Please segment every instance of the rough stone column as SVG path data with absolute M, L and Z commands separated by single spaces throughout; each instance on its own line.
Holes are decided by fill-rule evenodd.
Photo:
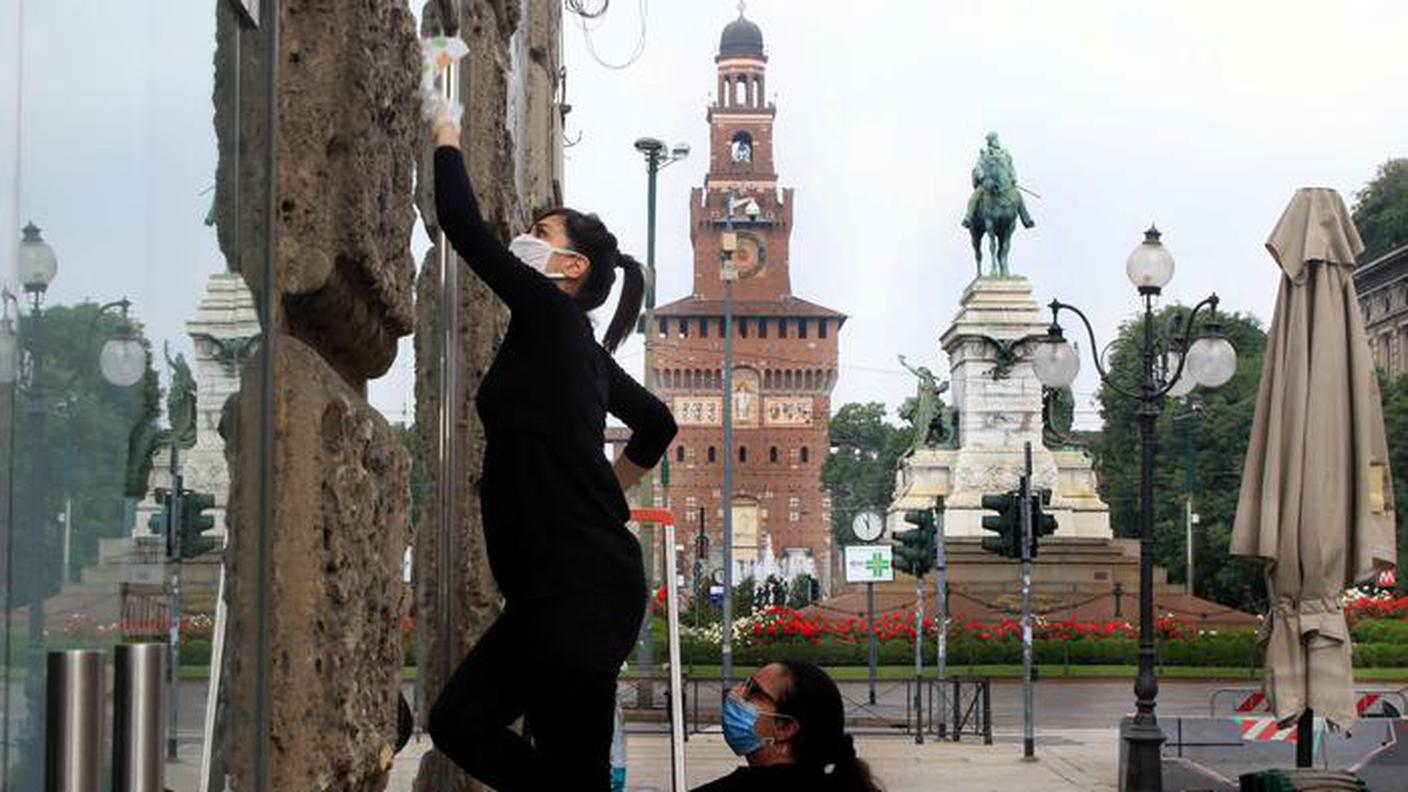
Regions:
M 561 202 L 561 118 L 557 100 L 561 7 L 557 0 L 464 0 L 460 31 L 471 53 L 462 63 L 460 93 L 466 112 L 461 143 L 482 210 L 506 239 L 524 227 L 534 211 Z M 463 658 L 500 611 L 500 598 L 487 565 L 477 491 L 482 468 L 483 432 L 473 400 L 507 326 L 508 311 L 472 272 L 461 265 L 456 359 L 459 383 L 456 399 L 459 421 L 453 432 L 460 463 L 454 514 L 442 515 L 436 497 L 430 497 L 418 523 L 414 566 L 422 680 L 427 711 L 445 682 L 438 661 L 443 641 L 450 640 L 453 657 Z M 416 425 L 435 493 L 444 474 L 435 453 L 440 401 L 437 320 L 440 305 L 438 251 L 429 251 L 416 288 Z M 435 751 L 425 757 L 414 787 L 420 792 L 481 789 Z M 449 516 L 459 555 L 452 561 L 458 581 L 439 581 L 436 560 L 438 526 Z M 431 240 L 437 238 L 428 144 L 417 199 Z M 458 619 L 449 635 L 442 634 L 434 593 L 445 584 L 453 585 Z M 433 8 L 427 7 L 427 24 L 435 24 Z
M 255 789 L 257 636 L 262 628 L 268 639 L 269 790 L 382 790 L 391 764 L 402 663 L 400 625 L 410 603 L 401 570 L 409 538 L 409 457 L 386 420 L 364 400 L 366 380 L 386 372 L 395 357 L 397 339 L 412 331 L 413 262 L 408 251 L 413 219 L 413 177 L 420 137 L 418 86 L 420 54 L 413 19 L 403 0 L 280 0 L 276 201 L 274 218 L 264 212 L 264 36 L 254 29 L 240 33 L 229 2 L 218 0 L 215 101 L 219 153 L 215 217 L 222 251 L 261 301 L 273 298 L 274 325 L 262 328 L 262 344 L 273 353 L 273 446 L 261 448 L 261 369 L 258 355 L 244 368 L 239 392 L 226 407 L 224 424 L 230 468 L 227 647 L 224 680 L 224 748 L 233 790 Z M 261 459 L 272 463 L 271 521 L 261 526 L 259 481 Z M 275 245 L 273 288 L 261 282 L 263 230 L 271 219 Z M 262 623 L 256 597 L 261 570 L 269 575 L 267 620 Z M 267 531 L 268 567 L 259 569 L 260 527 Z

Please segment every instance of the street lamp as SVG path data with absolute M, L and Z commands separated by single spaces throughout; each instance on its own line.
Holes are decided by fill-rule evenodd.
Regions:
M 722 492 L 723 516 L 723 596 L 721 656 L 724 696 L 732 686 L 732 644 L 733 630 L 732 615 L 733 565 L 733 461 L 735 456 L 733 434 L 733 286 L 739 275 L 732 258 L 737 248 L 737 238 L 733 230 L 735 211 L 741 208 L 750 223 L 756 221 L 762 212 L 759 204 L 753 198 L 741 199 L 731 190 L 726 194 L 725 231 L 721 240 L 721 278 L 724 283 L 724 317 L 723 416 L 724 477 Z
M 38 331 L 44 321 L 43 299 L 58 270 L 57 258 L 51 246 L 42 238 L 41 229 L 30 222 L 24 227 L 18 253 L 18 277 L 31 302 L 28 317 L 21 315 L 19 299 L 7 289 L 0 289 L 0 384 L 13 387 L 29 401 L 29 427 L 37 455 L 45 448 L 45 425 L 50 404 L 68 405 L 75 401 L 71 391 L 79 378 L 80 367 L 61 382 L 46 382 L 44 368 L 45 350 L 40 347 L 44 335 Z M 42 559 L 34 558 L 28 568 L 30 581 L 28 671 L 25 685 L 28 711 L 25 766 L 33 773 L 42 765 L 44 722 L 44 584 Z M 122 313 L 115 335 L 103 345 L 97 363 L 104 379 L 114 386 L 127 387 L 139 382 L 147 369 L 146 351 L 127 319 L 131 303 L 125 298 L 99 306 L 87 330 L 83 350 L 91 349 L 96 326 L 103 315 L 117 308 Z M 30 466 L 29 520 L 34 537 L 41 536 L 44 520 L 41 493 L 45 476 L 43 457 L 37 457 Z M 33 542 L 36 552 L 42 552 L 43 543 Z
M 648 187 L 647 198 L 647 240 L 644 306 L 639 329 L 643 336 L 644 354 L 644 387 L 651 392 L 655 392 L 655 335 L 653 331 L 657 281 L 655 264 L 657 177 L 660 170 L 687 157 L 691 149 L 686 143 L 678 143 L 668 152 L 663 141 L 650 137 L 642 137 L 635 141 L 634 148 L 646 158 Z M 642 555 L 648 581 L 647 592 L 647 609 L 655 589 L 654 532 L 642 524 Z M 644 619 L 638 637 L 637 661 L 640 669 L 647 670 L 652 666 L 652 636 L 650 619 Z M 644 506 L 654 507 L 654 473 L 649 473 L 641 482 L 641 497 Z M 662 490 L 667 483 L 669 459 L 667 454 L 661 461 Z M 638 687 L 642 698 L 652 694 L 648 683 Z
M 1103 366 L 1091 324 L 1080 308 L 1055 300 L 1051 301 L 1052 323 L 1046 339 L 1033 353 L 1034 372 L 1043 385 L 1054 388 L 1069 387 L 1080 369 L 1079 355 L 1065 339 L 1059 320 L 1062 309 L 1072 311 L 1082 322 L 1090 338 L 1092 354 L 1102 384 L 1118 395 L 1138 402 L 1136 414 L 1141 440 L 1139 537 L 1140 543 L 1140 615 L 1139 666 L 1135 686 L 1137 712 L 1130 723 L 1121 729 L 1128 756 L 1124 788 L 1136 792 L 1160 792 L 1162 785 L 1160 748 L 1164 738 L 1155 715 L 1158 686 L 1154 671 L 1153 554 L 1153 506 L 1154 424 L 1161 411 L 1165 397 L 1179 388 L 1185 374 L 1200 386 L 1214 388 L 1228 381 L 1236 369 L 1236 354 L 1216 321 L 1217 295 L 1210 295 L 1192 309 L 1185 324 L 1179 316 L 1171 324 L 1167 341 L 1156 340 L 1153 302 L 1175 272 L 1173 258 L 1162 244 L 1157 229 L 1152 227 L 1127 259 L 1126 273 L 1144 300 L 1138 386 L 1132 390 L 1115 383 Z M 1210 309 L 1202 334 L 1190 347 L 1187 343 L 1200 311 Z

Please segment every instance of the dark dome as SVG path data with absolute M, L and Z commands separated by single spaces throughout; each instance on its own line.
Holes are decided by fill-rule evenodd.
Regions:
M 720 56 L 746 56 L 755 55 L 760 56 L 764 54 L 762 33 L 759 27 L 751 21 L 740 15 L 737 19 L 729 23 L 723 30 L 720 43 L 719 52 Z

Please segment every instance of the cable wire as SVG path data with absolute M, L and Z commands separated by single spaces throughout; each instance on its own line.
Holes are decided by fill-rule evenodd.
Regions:
M 647 0 L 639 0 L 638 5 L 639 29 L 638 38 L 630 54 L 624 62 L 616 63 L 608 62 L 597 52 L 592 34 L 601 27 L 601 22 L 609 6 L 609 0 L 601 0 L 602 6 L 595 11 L 588 11 L 585 7 L 585 0 L 566 0 L 569 11 L 576 15 L 583 34 L 584 42 L 589 54 L 599 65 L 612 70 L 623 70 L 635 64 L 643 54 L 646 46 L 646 37 L 648 13 Z

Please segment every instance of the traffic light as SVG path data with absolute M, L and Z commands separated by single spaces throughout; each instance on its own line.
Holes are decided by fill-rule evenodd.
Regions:
M 1052 494 L 1051 489 L 1041 489 L 1031 495 L 1031 505 L 1032 529 L 1030 555 L 1033 559 L 1037 557 L 1040 537 L 1053 534 L 1057 528 L 1057 522 L 1055 516 L 1045 511 L 1045 507 L 1049 506 Z
M 180 500 L 182 510 L 180 551 L 183 559 L 193 558 L 215 549 L 218 540 L 201 536 L 205 532 L 214 528 L 215 521 L 213 515 L 201 514 L 215 506 L 214 494 L 186 491 Z
M 905 511 L 904 521 L 915 526 L 912 530 L 896 534 L 894 538 L 898 544 L 895 551 L 894 567 L 916 577 L 923 577 L 933 566 L 935 560 L 937 528 L 933 511 L 928 509 Z
M 1018 492 L 1007 492 L 999 494 L 984 494 L 981 499 L 981 509 L 998 512 L 995 516 L 986 515 L 981 518 L 981 525 L 984 530 L 996 532 L 997 536 L 982 538 L 982 549 L 1007 558 L 1020 559 L 1022 529 L 1020 509 L 1020 496 Z

